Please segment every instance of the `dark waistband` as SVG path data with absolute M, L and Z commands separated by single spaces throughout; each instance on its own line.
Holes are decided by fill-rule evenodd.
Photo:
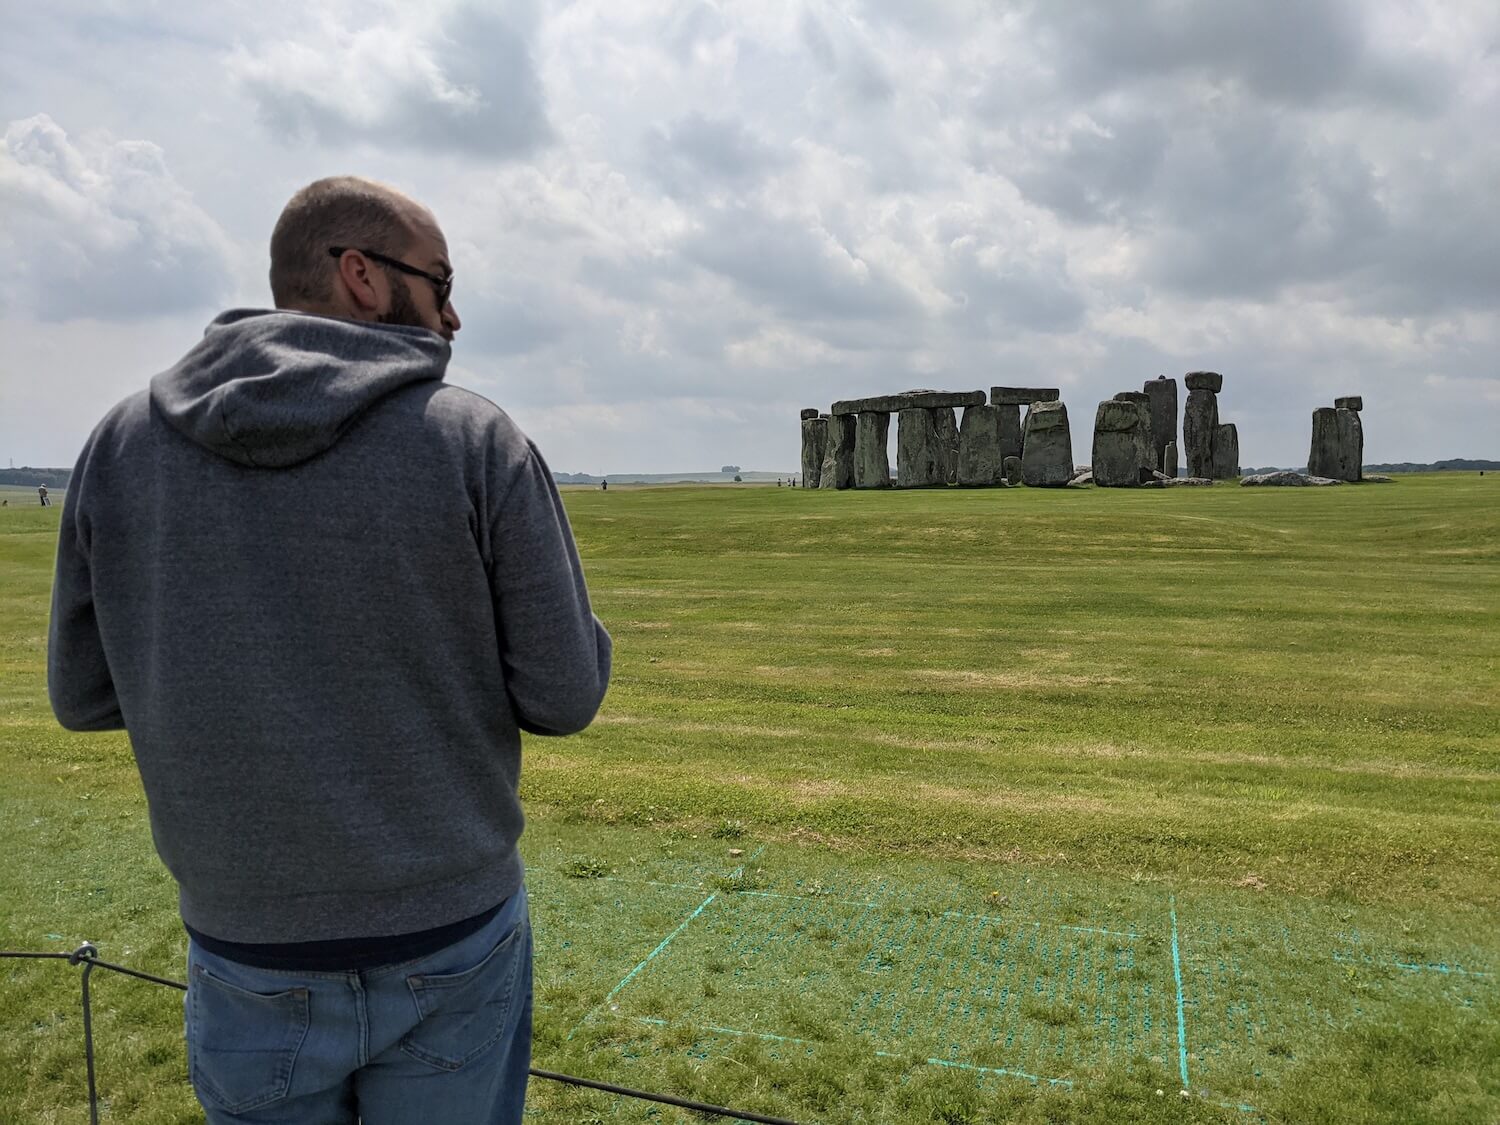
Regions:
M 242 943 L 223 940 L 202 933 L 184 923 L 186 931 L 202 949 L 224 958 L 257 968 L 312 972 L 357 971 L 410 961 L 431 954 L 476 932 L 489 923 L 505 905 L 503 901 L 477 915 L 438 927 L 405 934 L 289 943 Z

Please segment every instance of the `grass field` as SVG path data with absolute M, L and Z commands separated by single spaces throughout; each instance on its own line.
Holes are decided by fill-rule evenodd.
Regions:
M 1309 490 L 807 492 L 770 487 L 579 490 L 566 495 L 598 610 L 617 639 L 615 680 L 598 723 L 575 739 L 528 743 L 524 788 L 531 819 L 525 844 L 538 944 L 536 1066 L 814 1122 L 1498 1122 L 1500 1106 L 1500 478 L 1433 474 L 1386 485 Z M 43 664 L 52 543 L 60 510 L 11 503 L 0 528 L 0 949 L 67 950 L 90 938 L 106 959 L 180 978 L 185 950 L 172 887 L 154 856 L 126 740 L 60 731 L 46 707 Z M 0 1122 L 86 1121 L 77 971 L 57 963 L 0 962 Z M 94 973 L 100 1083 L 112 1121 L 200 1121 L 185 1080 L 177 992 Z M 546 1122 L 689 1121 L 678 1111 L 534 1082 L 530 1114 Z

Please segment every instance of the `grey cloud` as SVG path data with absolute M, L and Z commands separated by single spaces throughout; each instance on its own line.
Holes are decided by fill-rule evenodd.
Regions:
M 1369 263 L 1388 227 L 1374 172 L 1356 150 L 1311 138 L 1275 116 L 1253 110 L 1219 126 L 1176 133 L 1153 193 L 1143 204 L 1143 220 L 1152 230 L 1145 267 L 1148 276 L 1183 293 L 1267 299 L 1288 285 L 1332 279 Z
M 822 23 L 810 9 L 804 8 L 799 24 L 799 30 L 802 42 L 814 61 L 823 69 L 830 72 L 836 70 L 837 58 L 833 43 Z
M 1068 332 L 1080 327 L 1086 308 L 1060 257 L 1047 257 L 1037 254 L 1013 255 L 997 247 L 981 258 L 977 244 L 970 238 L 950 252 L 944 287 L 959 303 L 951 318 L 963 325 L 971 336 L 986 337 L 1016 330 L 1049 333 Z
M 916 308 L 908 294 L 880 271 L 869 266 L 819 228 L 743 208 L 730 208 L 708 213 L 700 230 L 683 240 L 679 251 L 693 263 L 733 281 L 745 296 L 795 321 L 874 319 L 911 315 Z
M 847 102 L 857 105 L 881 104 L 890 101 L 896 92 L 895 84 L 884 66 L 861 36 L 846 22 L 839 27 L 836 37 L 810 9 L 804 9 L 799 26 L 801 41 L 816 64 L 834 78 L 834 85 Z
M 666 21 L 663 30 L 664 41 L 670 46 L 673 55 L 680 61 L 686 61 L 700 43 L 714 39 L 727 33 L 728 27 L 722 12 L 702 0 L 684 0 Z
M 1129 218 L 1131 213 L 1155 186 L 1171 140 L 1170 130 L 1161 118 L 1141 110 L 1098 113 L 1091 126 L 1072 128 L 1056 152 L 1048 153 L 1035 146 L 1028 146 L 1032 154 L 1010 171 L 1010 178 L 1026 197 L 1075 222 L 1105 222 Z
M 465 350 L 492 356 L 506 357 L 528 354 L 559 340 L 565 333 L 566 316 L 560 304 L 552 300 L 525 299 L 513 296 L 481 295 L 473 302 L 477 315 L 464 319 L 459 338 Z M 457 293 L 454 300 L 460 305 L 468 303 Z
M 1354 307 L 1383 316 L 1439 315 L 1459 309 L 1493 312 L 1500 304 L 1500 230 L 1495 223 L 1493 198 L 1486 192 L 1475 193 L 1475 184 L 1500 184 L 1500 157 L 1492 149 L 1471 159 L 1445 160 L 1433 156 L 1414 160 L 1400 186 L 1387 186 L 1389 227 L 1373 248 L 1363 290 L 1348 299 Z
M 515 8 L 507 14 L 471 3 L 461 5 L 441 22 L 441 35 L 428 39 L 378 27 L 366 28 L 309 56 L 307 47 L 295 41 L 277 42 L 255 55 L 237 57 L 232 68 L 274 138 L 303 143 L 347 144 L 359 142 L 504 159 L 521 157 L 537 151 L 552 140 L 541 80 L 531 54 L 526 12 Z
M 220 303 L 231 289 L 231 250 L 224 234 L 174 178 L 159 147 L 144 141 L 94 141 L 81 148 L 46 114 L 10 123 L 0 144 L 0 237 L 9 244 L 10 266 L 0 284 L 6 308 L 28 309 L 41 319 L 55 321 L 77 318 L 126 319 L 209 309 Z
M 786 160 L 738 120 L 708 117 L 694 112 L 667 125 L 657 127 L 648 132 L 644 144 L 648 172 L 670 195 L 688 197 L 718 187 L 743 191 L 753 186 L 772 170 L 785 165 Z
M 1137 4 L 1100 4 L 1084 0 L 1049 0 L 1031 8 L 1030 21 L 1044 48 L 1065 72 L 1067 88 L 1090 95 L 1143 80 L 1191 71 L 1210 82 L 1236 81 L 1259 98 L 1300 105 L 1349 100 L 1352 94 L 1421 112 L 1435 111 L 1446 98 L 1446 84 L 1436 66 L 1421 66 L 1421 59 L 1391 57 L 1376 50 L 1367 31 L 1368 8 L 1351 0 L 1221 0 L 1205 4 L 1168 0 L 1150 0 Z

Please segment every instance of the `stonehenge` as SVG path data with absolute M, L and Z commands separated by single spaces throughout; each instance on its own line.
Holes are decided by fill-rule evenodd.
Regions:
M 856 432 L 856 415 L 834 415 L 829 417 L 825 455 L 820 471 L 819 487 L 825 489 L 848 489 L 854 486 L 854 475 Z
M 854 463 L 854 487 L 860 489 L 887 488 L 891 486 L 891 478 L 888 456 L 889 413 L 861 412 L 856 415 L 856 433 Z M 832 417 L 842 417 L 836 413 Z
M 1217 392 L 1222 385 L 1222 377 L 1214 373 L 1195 372 L 1187 374 L 1184 381 L 1188 391 L 1183 420 L 1183 440 L 1189 476 L 1211 477 L 1213 436 L 1218 427 Z M 1212 374 L 1212 382 L 1202 378 Z
M 1142 479 L 1150 479 L 1150 474 L 1157 469 L 1157 459 L 1154 454 L 1152 439 L 1150 405 L 1149 395 L 1144 392 L 1127 392 L 1116 393 L 1113 400 L 1133 404 L 1137 414 L 1137 423 L 1134 433 L 1134 438 L 1138 464 L 1145 473 Z
M 937 418 L 940 411 L 927 409 L 914 408 L 901 410 L 898 414 L 897 453 L 897 488 L 939 487 L 947 484 L 945 451 L 943 447 L 944 437 Z M 950 422 L 953 413 L 948 409 Z
M 1345 396 L 1335 399 L 1335 407 L 1319 407 L 1314 410 L 1312 420 L 1312 437 L 1308 463 L 1308 475 L 1355 483 L 1362 479 L 1363 437 L 1361 418 L 1362 396 Z
M 1175 446 L 1177 437 L 1178 392 L 1176 380 L 1161 376 L 1154 380 L 1147 380 L 1142 386 L 1149 399 L 1150 427 L 1153 454 L 1153 468 L 1170 476 L 1176 477 L 1176 469 L 1166 469 L 1166 452 L 1169 445 Z
M 1023 437 L 1022 474 L 1023 483 L 1032 487 L 1059 487 L 1067 485 L 1074 475 L 1070 430 L 1066 407 L 1061 401 L 1039 401 L 1032 404 L 1027 416 Z
M 1068 412 L 1057 387 L 994 386 L 987 392 L 924 389 L 835 401 L 826 414 L 813 407 L 800 409 L 802 487 L 832 489 L 983 487 L 1059 487 L 1089 483 L 1105 487 L 1197 485 L 1240 477 L 1238 426 L 1220 420 L 1218 402 L 1224 379 L 1218 372 L 1192 371 L 1181 379 L 1187 391 L 1179 430 L 1177 380 L 1162 375 L 1144 382 L 1140 391 L 1122 391 L 1097 405 L 1092 443 L 1092 466 L 1075 467 Z M 1363 461 L 1362 396 L 1349 394 L 1315 410 L 1307 476 L 1315 480 L 1360 481 Z M 889 453 L 891 415 L 897 416 L 896 473 L 892 474 Z
M 1232 422 L 1216 427 L 1213 447 L 1211 479 L 1231 479 L 1239 476 L 1237 427 Z
M 1195 371 L 1184 375 L 1184 383 L 1189 392 L 1184 410 L 1182 447 L 1186 455 L 1189 476 L 1213 479 L 1229 479 L 1239 476 L 1237 429 L 1231 424 L 1220 424 L 1217 397 L 1223 386 L 1223 376 L 1217 372 Z
M 802 431 L 801 475 L 802 488 L 819 488 L 822 465 L 825 457 L 828 431 L 828 419 L 813 409 L 810 418 L 805 408 L 802 412 L 803 419 L 801 423 Z
M 852 484 L 835 483 L 832 487 L 885 488 L 892 486 L 888 452 L 890 414 L 898 416 L 898 487 L 942 487 L 957 481 L 962 439 L 953 410 L 985 405 L 984 392 L 950 392 L 922 389 L 886 395 L 833 402 L 828 421 L 829 431 L 837 437 L 842 417 L 854 419 Z
M 1135 403 L 1111 399 L 1099 403 L 1096 413 L 1092 451 L 1093 483 L 1102 487 L 1123 487 L 1138 485 L 1141 460 L 1138 439 L 1139 414 Z
M 1154 443 L 1153 400 L 1150 391 L 1134 392 L 1119 392 L 1111 399 L 1099 404 L 1096 414 L 1093 447 L 1093 483 L 1102 487 L 1132 487 L 1142 484 L 1155 484 L 1163 459 L 1159 457 Z M 1175 412 L 1170 421 L 1170 429 L 1175 432 Z M 1171 399 L 1175 404 L 1175 383 Z
M 934 409 L 930 411 L 938 437 L 941 483 L 945 485 L 955 483 L 959 453 L 960 436 L 953 409 L 945 407 Z
M 956 484 L 967 487 L 980 487 L 998 485 L 1005 480 L 1004 464 L 1008 453 L 1004 436 L 1005 407 L 982 404 L 965 408 L 959 430 L 957 475 Z M 1014 451 L 1019 452 L 1019 433 L 1018 427 L 1014 437 Z

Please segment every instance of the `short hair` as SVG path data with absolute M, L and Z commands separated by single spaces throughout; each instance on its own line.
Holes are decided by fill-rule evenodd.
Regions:
M 275 307 L 285 308 L 301 303 L 322 304 L 332 300 L 334 267 L 328 248 L 337 246 L 373 250 L 398 257 L 409 249 L 414 237 L 409 215 L 410 200 L 393 189 L 373 181 L 353 176 L 337 176 L 318 180 L 297 191 L 282 211 L 270 240 L 270 286 Z

